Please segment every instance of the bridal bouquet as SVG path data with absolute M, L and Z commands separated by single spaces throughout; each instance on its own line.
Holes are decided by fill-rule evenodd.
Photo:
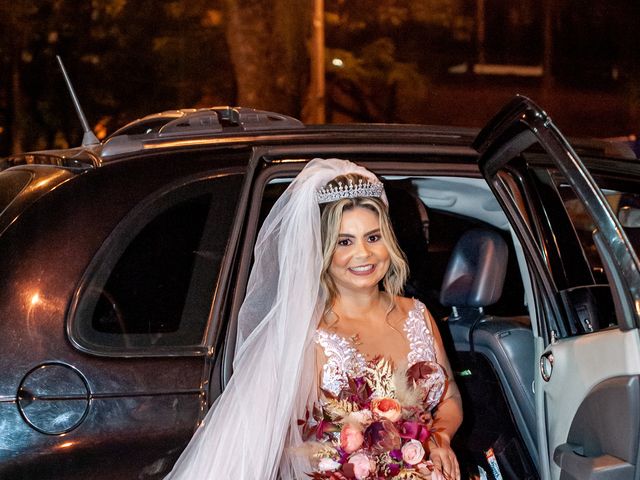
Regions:
M 324 391 L 325 397 L 320 405 L 315 405 L 312 412 L 307 412 L 305 419 L 299 421 L 306 447 L 314 461 L 314 471 L 308 475 L 315 480 L 329 479 L 334 480 L 350 479 L 365 480 L 391 479 L 396 480 L 417 480 L 430 478 L 432 466 L 428 460 L 427 441 L 432 434 L 430 413 L 425 411 L 424 403 L 425 393 L 419 381 L 433 371 L 428 362 L 420 362 L 407 369 L 394 371 L 387 360 L 379 359 L 372 362 L 361 377 L 349 379 L 349 384 L 336 396 Z

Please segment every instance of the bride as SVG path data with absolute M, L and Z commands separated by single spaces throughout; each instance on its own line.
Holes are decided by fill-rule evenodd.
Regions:
M 222 395 L 217 399 L 167 479 L 299 479 L 308 478 L 327 479 L 460 478 L 459 464 L 449 442 L 463 419 L 460 397 L 436 327 L 426 307 L 418 301 L 400 296 L 409 270 L 391 227 L 383 185 L 371 172 L 348 161 L 312 159 L 274 205 L 260 230 L 255 247 L 255 260 L 238 323 L 238 337 L 233 375 Z

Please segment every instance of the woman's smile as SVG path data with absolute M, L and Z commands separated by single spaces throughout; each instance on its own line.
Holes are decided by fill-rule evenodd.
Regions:
M 365 276 L 370 274 L 374 272 L 375 268 L 376 268 L 375 265 L 369 264 L 367 265 L 366 265 L 351 267 L 349 269 L 353 274 L 361 276 Z

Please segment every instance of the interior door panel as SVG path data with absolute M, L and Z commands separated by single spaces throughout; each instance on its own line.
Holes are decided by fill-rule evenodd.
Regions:
M 563 472 L 561 479 L 565 480 L 594 479 L 611 480 L 615 479 L 632 478 L 638 454 L 637 448 L 640 431 L 640 376 L 633 375 L 610 378 L 595 386 L 581 403 L 571 424 L 566 443 L 559 445 L 554 452 L 554 462 L 559 465 Z
M 620 378 L 636 378 L 628 387 L 628 392 L 632 394 L 640 369 L 640 358 L 637 354 L 629 355 L 629 351 L 635 350 L 639 340 L 637 329 L 625 332 L 615 328 L 558 341 L 547 349 L 553 356 L 553 366 L 549 378 L 544 387 L 544 399 L 546 423 L 555 427 L 549 431 L 549 456 L 553 457 L 552 478 L 587 479 L 591 474 L 585 475 L 585 468 L 590 467 L 600 472 L 603 466 L 596 462 L 588 463 L 583 461 L 577 467 L 578 456 L 583 455 L 583 459 L 599 457 L 598 451 L 618 457 L 622 452 L 629 463 L 635 466 L 636 460 L 629 452 L 638 448 L 638 411 L 639 396 L 632 402 L 620 386 Z M 577 476 L 571 476 L 570 467 L 575 468 Z M 633 470 L 629 476 L 611 478 L 633 478 Z M 623 423 L 613 419 L 627 419 Z M 560 475 L 560 471 L 570 476 Z M 603 442 L 596 448 L 597 442 Z

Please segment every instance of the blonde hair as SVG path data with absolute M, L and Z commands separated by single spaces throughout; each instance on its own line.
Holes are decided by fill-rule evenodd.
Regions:
M 337 244 L 343 212 L 357 208 L 365 208 L 377 214 L 380 224 L 382 239 L 389 252 L 390 265 L 382 280 L 383 288 L 393 299 L 398 295 L 402 295 L 405 282 L 409 274 L 409 269 L 405 255 L 399 247 L 390 219 L 387 206 L 379 197 L 358 197 L 354 198 L 347 198 L 323 205 L 321 216 L 321 233 L 323 253 L 323 263 L 320 280 L 326 296 L 325 314 L 331 309 L 338 294 L 337 288 L 329 270 Z M 345 184 L 352 182 L 357 184 L 360 179 L 367 183 L 368 178 L 355 174 L 348 174 L 337 177 L 326 185 L 337 186 L 338 182 Z

